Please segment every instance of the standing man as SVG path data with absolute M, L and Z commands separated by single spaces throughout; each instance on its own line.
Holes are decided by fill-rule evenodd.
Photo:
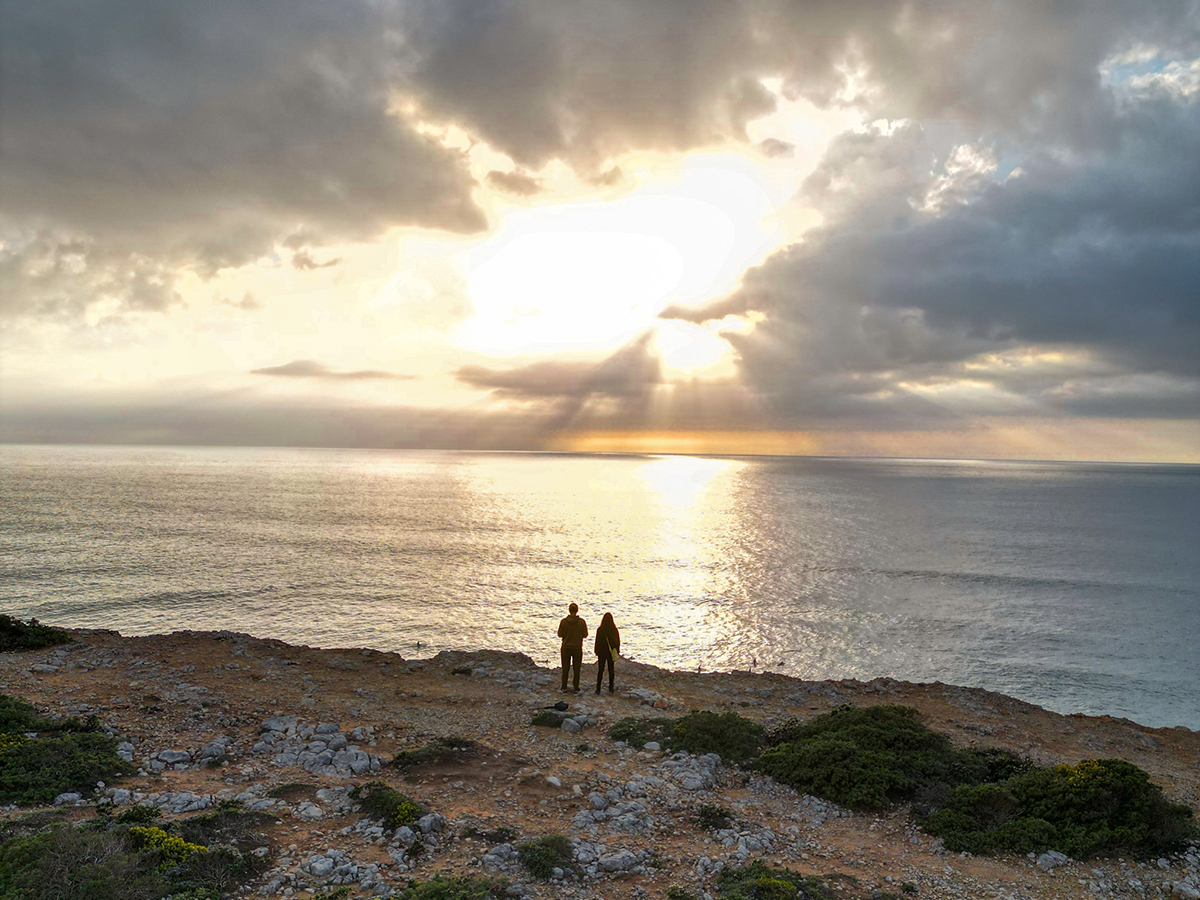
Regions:
M 572 602 L 569 606 L 569 615 L 561 620 L 558 629 L 558 635 L 562 640 L 561 648 L 562 678 L 561 690 L 566 693 L 568 680 L 568 671 L 573 663 L 573 689 L 576 694 L 580 691 L 579 685 L 583 640 L 588 636 L 588 629 L 585 621 L 577 615 L 578 605 Z

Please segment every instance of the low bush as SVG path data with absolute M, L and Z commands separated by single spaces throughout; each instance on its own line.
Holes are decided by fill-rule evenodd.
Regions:
M 835 896 L 823 879 L 815 876 L 806 876 L 785 868 L 773 868 L 758 860 L 745 867 L 727 867 L 718 874 L 716 882 L 716 892 L 720 900 L 831 900 Z
M 41 716 L 33 706 L 18 698 L 0 694 L 0 804 L 36 805 L 50 803 L 58 794 L 73 791 L 89 793 L 98 780 L 108 780 L 132 768 L 116 754 L 116 741 L 96 731 L 98 725 L 93 717 L 83 722 L 76 718 L 58 719 Z
M 560 868 L 566 873 L 574 872 L 571 841 L 566 836 L 554 834 L 522 843 L 517 848 L 520 861 L 534 877 L 544 880 L 551 878 L 555 868 Z
M 1142 769 L 1120 759 L 1088 760 L 1074 765 L 1035 769 L 992 784 L 955 788 L 946 805 L 924 818 L 923 829 L 942 838 L 949 850 L 979 853 L 1008 852 L 1023 853 L 1054 849 L 1076 858 L 1121 853 L 1137 856 L 1159 855 L 1178 848 L 1196 834 L 1192 811 L 1186 806 L 1170 803 Z
M 504 900 L 507 896 L 507 880 L 503 878 L 468 876 L 448 876 L 436 875 L 428 881 L 411 883 L 395 896 L 399 900 Z
M 461 833 L 465 837 L 482 840 L 491 845 L 497 845 L 505 843 L 511 843 L 518 835 L 516 831 L 508 826 L 500 826 L 492 830 L 481 831 L 474 827 L 469 827 Z
M 1000 751 L 957 750 L 946 737 L 925 727 L 914 708 L 886 705 L 868 707 L 841 707 L 807 722 L 789 721 L 766 735 L 769 747 L 759 758 L 756 768 L 784 784 L 855 809 L 874 810 L 924 795 L 932 806 L 944 800 L 955 786 L 979 784 L 1029 767 L 1014 755 Z
M 266 813 L 246 810 L 237 805 L 227 805 L 210 812 L 177 820 L 172 823 L 172 830 L 187 841 L 210 846 L 219 845 L 230 846 L 244 854 L 268 845 L 266 837 L 259 829 L 274 821 L 274 817 Z
M 7 615 L 0 615 L 0 652 L 35 650 L 57 645 L 71 643 L 74 639 L 64 630 L 40 624 L 35 617 L 25 622 Z
M 20 805 L 48 804 L 61 793 L 74 791 L 84 793 L 91 793 L 97 781 L 110 781 L 116 776 L 129 771 L 130 766 L 116 754 L 116 741 L 102 734 L 86 732 L 82 733 L 67 733 L 52 737 L 16 738 L 10 735 L 0 737 L 0 803 L 14 803 Z
M 274 799 L 281 799 L 291 802 L 314 798 L 317 786 L 309 783 L 289 782 L 275 787 L 268 791 L 267 796 Z
M 727 828 L 733 822 L 733 817 L 729 811 L 715 804 L 703 804 L 700 808 L 697 815 L 697 822 L 703 828 L 709 830 L 721 830 Z
M 642 749 L 647 742 L 664 743 L 674 723 L 673 719 L 662 717 L 647 718 L 627 717 L 619 720 L 610 727 L 608 734 L 613 741 L 623 741 L 638 749 Z
M 405 772 L 424 765 L 435 765 L 478 757 L 478 744 L 473 740 L 456 737 L 439 737 L 417 749 L 399 752 L 393 759 L 391 765 Z
M 154 859 L 130 851 L 118 835 L 60 826 L 51 831 L 13 839 L 0 846 L 0 900 L 158 900 L 170 892 L 171 884 L 160 872 Z
M 757 757 L 762 747 L 764 731 L 762 726 L 733 712 L 728 712 L 721 714 L 709 711 L 695 711 L 673 722 L 666 736 L 665 747 L 672 751 L 685 751 L 697 755 L 709 753 L 717 753 L 726 764 L 744 764 Z
M 534 714 L 531 721 L 532 725 L 540 727 L 557 728 L 561 728 L 562 723 L 567 716 L 566 714 L 553 710 L 541 710 Z
M 137 805 L 130 808 L 113 817 L 113 822 L 120 825 L 143 825 L 148 824 L 161 817 L 161 811 L 154 807 Z
M 427 811 L 421 804 L 381 782 L 375 781 L 353 788 L 349 794 L 350 798 L 359 802 L 365 814 L 382 822 L 389 828 L 414 825 Z
M 45 831 L 13 837 L 0 844 L 0 900 L 159 900 L 168 896 L 174 900 L 214 900 L 238 889 L 267 866 L 267 861 L 243 854 L 231 846 L 204 846 L 187 840 L 170 828 L 122 824 L 114 817 L 106 817 L 107 822 L 76 827 L 61 823 Z

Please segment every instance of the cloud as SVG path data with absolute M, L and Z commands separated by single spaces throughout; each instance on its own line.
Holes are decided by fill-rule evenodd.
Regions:
M 33 233 L 90 246 L 83 271 L 63 270 L 48 282 L 30 275 L 10 315 L 77 309 L 93 304 L 98 280 L 109 296 L 130 295 L 126 308 L 167 308 L 180 267 L 203 277 L 256 260 L 301 229 L 310 244 L 373 239 L 397 225 L 470 232 L 486 228 L 464 154 L 429 138 L 424 125 L 453 125 L 534 170 L 557 158 L 603 184 L 617 174 L 610 160 L 630 150 L 681 150 L 745 138 L 746 124 L 775 106 L 763 79 L 778 79 L 785 93 L 823 105 L 856 104 L 867 118 L 953 121 L 980 134 L 1055 135 L 1079 148 L 1101 142 L 1109 87 L 1097 75 L 1100 64 L 1133 46 L 1156 46 L 1172 61 L 1200 56 L 1196 9 L 1171 0 L 1044 4 L 913 3 L 820 0 L 799 8 L 789 0 L 663 0 L 427 0 L 254 3 L 127 0 L 102 7 L 48 1 L 6 4 L 0 61 L 2 241 Z M 1182 63 L 1137 90 L 1162 82 L 1186 97 L 1192 68 Z M 521 194 L 536 186 L 524 174 L 487 176 L 490 183 Z M 150 271 L 165 282 L 158 300 L 145 294 Z M 144 282 L 124 289 L 114 283 L 126 275 Z M 306 251 L 294 260 L 302 268 L 314 258 Z
M 310 378 L 336 380 L 366 380 L 379 379 L 412 380 L 415 376 L 378 370 L 335 371 L 314 360 L 296 360 L 285 364 L 251 370 L 250 374 L 294 378 Z
M 302 270 L 312 270 L 332 267 L 337 265 L 341 262 L 341 258 L 333 258 L 323 262 L 317 262 L 307 249 L 301 249 L 292 254 L 292 265 L 296 268 Z
M 246 291 L 240 300 L 234 300 L 230 298 L 222 298 L 221 302 L 232 307 L 248 312 L 261 309 L 263 305 L 250 291 Z
M 758 149 L 768 157 L 777 158 L 789 157 L 793 156 L 796 148 L 794 144 L 775 138 L 766 138 L 758 144 Z
M 538 179 L 520 172 L 505 172 L 494 170 L 488 173 L 485 179 L 488 185 L 505 192 L 522 196 L 531 196 L 542 191 L 542 184 Z
M 369 239 L 398 224 L 471 232 L 485 228 L 486 220 L 471 198 L 473 184 L 462 154 L 439 145 L 389 108 L 398 75 L 393 31 L 377 6 L 355 3 L 334 7 L 315 1 L 258 3 L 252 9 L 234 3 L 120 2 L 101 8 L 49 0 L 36 4 L 5 3 L 0 65 L 0 103 L 5 123 L 0 132 L 0 193 L 5 197 L 0 241 L 33 231 L 57 242 L 86 242 L 90 248 L 83 271 L 64 272 L 51 283 L 27 278 L 28 302 L 6 305 L 10 312 L 27 313 L 87 304 L 97 278 L 119 277 L 122 270 L 189 268 L 202 275 L 252 262 L 301 225 L 315 242 Z M 128 292 L 145 294 L 135 282 Z M 130 305 L 148 308 L 145 298 Z
M 804 185 L 801 199 L 826 216 L 823 224 L 746 276 L 740 290 L 703 310 L 669 309 L 664 315 L 703 321 L 753 309 L 767 316 L 753 334 L 727 336 L 738 350 L 741 372 L 784 424 L 839 419 L 893 426 L 898 417 L 920 422 L 961 415 L 1026 413 L 1181 418 L 1200 416 L 1200 212 L 1200 103 L 1157 96 L 1132 105 L 1115 105 L 1095 123 L 1106 139 L 1090 153 L 1064 153 L 1059 145 L 1036 140 L 1006 143 L 1011 171 L 1002 171 L 988 146 L 957 144 L 916 125 L 842 136 Z
M 547 360 L 509 369 L 494 369 L 479 365 L 462 366 L 456 373 L 457 380 L 476 388 L 492 390 L 501 395 L 519 398 L 567 398 L 580 399 L 595 394 L 626 398 L 644 396 L 650 388 L 662 382 L 661 362 L 650 346 L 652 335 L 646 334 L 600 362 Z

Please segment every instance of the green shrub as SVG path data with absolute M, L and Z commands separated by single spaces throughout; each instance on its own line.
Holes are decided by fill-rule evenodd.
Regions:
M 543 880 L 552 878 L 554 868 L 560 868 L 569 873 L 573 872 L 572 847 L 569 838 L 555 834 L 522 843 L 517 848 L 520 861 L 532 875 Z
M 393 759 L 391 765 L 405 772 L 420 766 L 439 764 L 478 757 L 478 746 L 475 741 L 456 737 L 439 737 L 417 749 L 399 752 Z
M 733 819 L 729 811 L 715 804 L 703 804 L 698 811 L 697 820 L 700 826 L 708 830 L 720 830 L 729 827 Z
M 1190 808 L 1168 802 L 1142 769 L 1120 759 L 1087 760 L 1076 765 L 1034 769 L 1005 780 L 998 784 L 956 788 L 946 805 L 925 818 L 922 826 L 929 832 L 942 837 L 948 849 L 979 853 L 1002 852 L 1025 853 L 1054 849 L 1076 858 L 1119 853 L 1137 856 L 1157 855 L 1178 848 L 1196 833 Z
M 666 895 L 666 900 L 697 900 L 696 894 L 692 892 L 677 886 L 672 886 L 668 888 Z
M 0 803 L 15 803 L 19 805 L 48 804 L 60 793 L 74 791 L 88 794 L 99 780 L 107 781 L 129 770 L 129 765 L 116 754 L 114 740 L 102 734 L 85 732 L 27 739 L 0 735 Z
M 395 897 L 399 900 L 505 900 L 507 883 L 507 879 L 473 876 L 449 876 L 436 875 L 428 881 L 411 883 Z
M 427 811 L 421 804 L 381 782 L 370 782 L 350 790 L 349 796 L 360 803 L 363 811 L 369 816 L 382 822 L 389 828 L 414 825 Z
M 722 900 L 831 900 L 835 896 L 821 877 L 805 876 L 786 868 L 776 869 L 758 860 L 745 867 L 728 867 L 721 870 L 716 879 L 717 896 Z
M 534 714 L 530 723 L 535 726 L 553 728 L 561 728 L 562 723 L 567 716 L 566 714 L 553 710 L 541 710 Z
M 792 720 L 768 733 L 768 748 L 756 763 L 760 771 L 789 786 L 856 809 L 871 810 L 924 795 L 940 803 L 954 786 L 984 783 L 1001 774 L 1023 770 L 1029 766 L 1010 752 L 957 750 L 945 736 L 927 728 L 920 720 L 918 711 L 908 707 L 884 705 L 861 708 L 844 706 L 804 723 Z
M 762 745 L 764 730 L 762 726 L 733 712 L 728 712 L 721 714 L 709 711 L 695 711 L 673 722 L 666 738 L 666 748 L 673 751 L 684 751 L 694 754 L 717 753 L 726 764 L 740 764 L 748 762 L 758 756 Z
M 495 829 L 487 831 L 480 831 L 472 826 L 462 832 L 463 836 L 482 840 L 491 845 L 498 845 L 504 843 L 511 843 L 518 835 L 514 829 L 508 826 L 500 826 Z
M 113 821 L 117 824 L 126 825 L 145 825 L 161 817 L 161 811 L 155 807 L 138 805 L 131 807 L 114 817 Z
M 46 733 L 96 731 L 98 726 L 94 718 L 83 721 L 76 718 L 54 718 L 41 716 L 32 705 L 18 698 L 0 694 L 0 734 L 20 735 L 31 732 Z
M 0 652 L 34 650 L 73 642 L 73 638 L 64 630 L 40 624 L 36 618 L 32 618 L 27 623 L 6 615 L 0 615 Z
M 266 838 L 258 829 L 274 821 L 274 817 L 266 813 L 244 810 L 238 805 L 223 805 L 216 810 L 185 818 L 175 820 L 171 825 L 171 830 L 189 842 L 206 845 L 224 845 L 232 847 L 243 853 L 268 845 Z
M 282 799 L 289 802 L 315 797 L 316 786 L 308 783 L 291 782 L 276 786 L 266 793 L 269 798 Z
M 613 741 L 623 741 L 638 749 L 642 749 L 647 742 L 664 743 L 671 728 L 674 724 L 674 720 L 666 717 L 643 718 L 627 717 L 619 720 L 610 727 L 608 734 Z
M 170 891 L 170 882 L 160 874 L 154 860 L 129 852 L 117 835 L 61 826 L 49 832 L 13 839 L 0 846 L 0 900 L 159 900 Z

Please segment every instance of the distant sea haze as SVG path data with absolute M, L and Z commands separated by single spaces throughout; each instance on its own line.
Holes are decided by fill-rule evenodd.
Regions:
M 116 628 L 126 634 L 225 629 L 324 647 L 371 647 L 421 657 L 448 648 L 494 648 L 524 652 L 543 663 L 557 662 L 556 624 L 573 600 L 592 628 L 611 610 L 622 633 L 622 653 L 663 667 L 709 671 L 752 667 L 811 679 L 891 677 L 984 687 L 1065 712 L 1120 715 L 1151 726 L 1200 726 L 1200 467 L 778 458 L 714 458 L 309 450 L 0 446 L 0 611 L 69 626 Z

